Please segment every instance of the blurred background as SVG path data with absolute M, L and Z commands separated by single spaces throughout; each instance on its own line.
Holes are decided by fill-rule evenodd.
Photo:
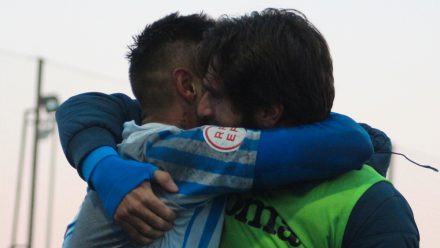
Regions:
M 216 18 L 224 14 L 235 16 L 270 7 L 298 9 L 303 12 L 327 39 L 334 61 L 336 92 L 334 111 L 347 114 L 360 122 L 365 122 L 386 132 L 392 139 L 395 152 L 400 152 L 423 164 L 440 165 L 440 134 L 439 130 L 440 86 L 440 28 L 440 2 L 433 0 L 420 0 L 318 1 L 158 1 L 60 0 L 12 1 L 0 0 L 0 102 L 2 138 L 0 144 L 0 247 L 11 247 L 15 235 L 17 247 L 25 247 L 28 239 L 34 140 L 35 134 L 33 109 L 36 105 L 39 58 L 43 59 L 41 85 L 41 93 L 47 100 L 44 107 L 51 107 L 55 96 L 61 102 L 73 95 L 88 91 L 98 91 L 107 93 L 122 92 L 132 96 L 128 81 L 128 65 L 125 56 L 133 35 L 143 30 L 144 26 L 167 14 L 178 11 L 184 15 L 202 11 Z M 67 162 L 61 150 L 53 121 L 53 114 L 42 107 L 34 199 L 33 247 L 61 247 L 65 227 L 74 216 L 86 191 L 86 185 Z M 440 228 L 440 174 L 416 166 L 399 156 L 393 156 L 392 169 L 392 180 L 397 189 L 402 192 L 412 207 L 421 235 L 421 247 L 438 247 Z M 18 223 L 15 234 L 13 232 L 13 209 L 17 210 Z M 20 167 L 23 175 L 20 180 Z

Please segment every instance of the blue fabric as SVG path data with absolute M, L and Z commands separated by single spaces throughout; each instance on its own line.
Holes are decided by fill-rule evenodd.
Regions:
M 412 211 L 408 203 L 402 195 L 390 184 L 386 182 L 379 182 L 368 189 L 355 205 L 349 218 L 343 240 L 343 248 L 395 247 L 400 247 L 404 248 L 419 247 L 420 236 L 414 218 Z M 391 141 L 385 133 L 366 124 L 360 124 L 369 134 L 372 140 L 375 152 L 367 162 L 371 166 L 381 175 L 385 176 L 389 167 L 391 158 Z
M 365 161 L 371 157 L 373 150 L 370 138 L 363 128 L 350 118 L 340 114 L 332 113 L 328 119 L 324 121 L 300 126 L 259 131 L 247 130 L 246 137 L 237 151 L 229 152 L 218 152 L 211 148 L 204 139 L 204 130 L 210 126 L 183 130 L 175 128 L 157 132 L 142 143 L 146 149 L 145 157 L 154 161 L 158 161 L 172 165 L 183 163 L 179 168 L 183 166 L 187 168 L 221 175 L 225 179 L 227 175 L 243 178 L 256 179 L 252 186 L 259 188 L 273 188 L 289 184 L 332 177 L 347 171 L 360 168 Z M 126 125 L 132 132 L 139 132 L 145 130 L 145 126 L 140 127 L 129 121 Z M 176 173 L 175 180 L 185 180 L 189 178 L 181 178 L 181 173 Z M 126 158 L 132 158 L 137 155 L 127 154 Z M 169 144 L 178 143 L 177 148 Z M 252 168 L 255 162 L 255 175 Z M 237 188 L 236 185 L 229 185 L 233 188 Z M 252 161 L 256 154 L 256 162 Z M 125 145 L 121 144 L 120 148 Z
M 144 181 L 150 181 L 153 177 L 157 167 L 148 163 L 142 163 L 135 161 L 124 160 L 117 155 L 113 155 L 105 157 L 98 162 L 91 176 L 91 181 L 94 188 L 102 201 L 104 208 L 109 217 L 113 217 L 115 210 L 125 196 Z
M 184 240 L 182 246 L 182 248 L 186 248 L 187 243 L 189 235 L 190 235 L 192 227 L 193 227 L 194 220 L 195 220 L 203 208 L 204 207 L 199 207 L 197 208 L 196 208 L 188 225 L 184 235 Z
M 110 146 L 115 148 L 117 143 L 123 141 L 121 136 L 124 121 L 135 120 L 136 123 L 140 123 L 141 117 L 141 111 L 139 103 L 126 95 L 118 93 L 109 95 L 96 92 L 90 92 L 77 95 L 70 98 L 60 105 L 56 113 L 56 117 L 61 144 L 67 159 L 72 166 L 76 168 L 79 174 L 83 177 L 81 168 L 83 161 L 88 155 L 92 151 L 102 146 Z
M 204 184 L 197 183 L 193 182 L 174 180 L 177 185 L 179 189 L 179 194 L 190 196 L 200 195 L 202 196 L 216 194 L 221 194 L 227 192 L 234 192 L 238 191 L 237 188 L 232 187 L 220 186 L 210 186 L 208 187 Z
M 233 161 L 225 161 L 210 157 L 197 155 L 193 153 L 186 151 L 181 151 L 168 147 L 162 147 L 161 146 L 149 148 L 147 156 L 152 158 L 161 159 L 169 163 L 180 164 L 184 163 L 186 167 L 204 171 L 212 173 L 250 178 L 254 177 L 254 169 L 253 165 L 245 164 Z M 212 150 L 214 154 L 215 151 Z
M 218 197 L 213 200 L 213 207 L 212 207 L 207 220 L 204 227 L 203 228 L 203 233 L 198 247 L 201 248 L 208 247 L 218 223 L 220 217 L 221 217 L 224 210 L 225 202 L 225 198 L 223 197 Z
M 114 155 L 118 155 L 118 153 L 112 147 L 108 146 L 103 146 L 93 151 L 88 155 L 84 161 L 82 168 L 82 173 L 84 180 L 90 184 L 89 180 L 92 173 L 98 163 L 103 159 L 108 156 Z
M 68 225 L 65 232 L 64 239 L 62 246 L 64 248 L 70 247 L 70 243 L 73 233 L 75 230 L 75 228 L 77 216 L 75 216 L 74 220 L 70 223 Z
M 392 247 L 406 248 L 419 247 L 420 236 L 414 218 L 412 211 L 408 203 L 402 195 L 390 184 L 386 182 L 381 182 L 374 185 L 368 190 L 364 194 L 359 200 L 353 209 L 348 221 L 344 235 L 342 248 L 349 248 Z
M 69 143 L 69 149 L 76 150 L 72 152 L 73 156 L 67 159 L 72 163 L 76 165 L 75 167 L 79 175 L 84 179 L 84 177 L 82 174 L 83 170 L 82 168 L 83 162 L 86 157 L 90 152 L 103 146 L 107 146 L 116 148 L 116 144 L 115 139 L 111 133 L 106 129 L 99 127 L 89 127 L 85 128 L 73 136 L 72 137 Z M 93 139 L 89 138 L 93 136 Z
M 257 157 L 255 185 L 262 188 L 278 187 L 289 183 L 323 179 L 332 177 L 353 169 L 359 169 L 365 161 L 369 159 L 373 153 L 373 147 L 368 133 L 360 126 L 349 117 L 333 112 L 327 120 L 294 128 L 272 129 L 262 131 L 260 143 L 258 149 L 259 152 Z M 277 166 L 266 166 L 274 163 Z
M 366 163 L 370 165 L 380 174 L 385 177 L 390 164 L 391 159 L 392 145 L 390 138 L 382 131 L 372 127 L 364 123 L 359 123 L 368 133 L 373 141 L 374 150 L 374 154 Z
M 348 170 L 358 168 L 368 157 L 362 156 L 368 153 L 371 154 L 369 147 L 365 147 L 365 141 L 369 139 L 355 134 L 338 135 L 345 130 L 340 124 L 350 119 L 337 114 L 332 114 L 329 121 L 300 127 L 296 129 L 282 129 L 275 133 L 271 130 L 263 131 L 260 153 L 257 162 L 256 171 L 266 176 L 256 178 L 256 185 L 261 184 L 262 189 L 271 183 L 274 179 L 282 185 L 288 177 L 297 177 L 292 180 L 304 181 L 314 179 L 320 179 L 338 174 Z M 140 111 L 139 104 L 125 95 L 121 94 L 106 95 L 106 94 L 92 92 L 75 96 L 69 99 L 61 105 L 57 112 L 57 119 L 62 147 L 70 163 L 75 167 L 83 178 L 82 172 L 87 171 L 82 169 L 83 162 L 90 152 L 102 146 L 109 146 L 113 147 L 122 140 L 121 134 L 123 122 L 130 120 L 140 121 Z M 286 171 L 284 166 L 277 166 L 278 172 L 267 166 L 266 161 L 276 158 L 280 165 L 286 165 L 289 160 L 284 160 L 290 154 L 295 160 L 290 160 L 296 166 L 295 171 Z M 350 142 L 355 146 L 347 148 L 344 156 L 340 156 L 343 142 Z M 324 140 L 318 135 L 326 131 L 328 136 L 334 134 L 336 141 L 332 143 L 331 139 Z M 281 141 L 280 139 L 290 132 L 290 138 Z M 315 150 L 312 144 L 320 144 L 320 150 Z M 326 165 L 321 172 L 316 166 Z M 353 122 L 351 127 L 358 131 L 358 127 Z M 313 155 L 311 161 L 305 161 L 309 155 Z M 323 161 L 321 157 L 334 155 Z M 277 175 L 286 175 L 280 181 Z M 305 147 L 302 142 L 310 142 Z M 357 161 L 351 159 L 356 155 Z M 309 141 L 315 136 L 316 140 Z M 308 165 L 315 166 L 307 169 Z M 91 141 L 90 137 L 95 137 Z
M 252 141 L 253 146 L 246 146 L 246 140 L 251 139 L 258 138 L 260 133 L 251 131 L 245 132 L 245 136 L 240 149 L 229 152 L 221 152 L 214 149 L 210 146 L 208 142 L 201 142 L 197 139 L 205 134 L 204 130 L 209 130 L 210 127 L 201 127 L 188 130 L 183 130 L 173 126 L 156 123 L 150 123 L 140 126 L 132 122 L 128 122 L 124 124 L 124 130 L 123 134 L 124 140 L 118 147 L 119 152 L 123 158 L 153 163 L 168 172 L 176 182 L 181 192 L 190 192 L 196 188 L 191 186 L 186 190 L 186 184 L 181 183 L 181 181 L 200 185 L 194 193 L 200 195 L 209 192 L 216 192 L 219 187 L 225 189 L 222 193 L 234 192 L 246 190 L 250 190 L 253 185 L 254 171 L 257 143 Z M 181 133 L 192 133 L 188 138 L 182 138 Z M 212 196 L 206 196 L 212 199 Z

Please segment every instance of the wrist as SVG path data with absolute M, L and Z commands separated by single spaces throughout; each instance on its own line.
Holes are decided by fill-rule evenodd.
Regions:
M 95 169 L 99 163 L 101 161 L 106 158 L 110 156 L 118 156 L 118 154 L 113 147 L 107 146 L 102 146 L 92 151 L 85 159 L 83 163 L 82 170 L 82 174 L 85 181 L 93 188 L 93 184 L 91 181 L 91 177 Z
M 151 164 L 129 160 L 125 160 L 116 155 L 109 155 L 98 162 L 91 175 L 90 180 L 98 194 L 103 204 L 105 210 L 109 217 L 113 217 L 115 211 L 124 197 L 130 192 L 137 187 L 144 181 L 150 181 L 153 177 L 157 167 Z

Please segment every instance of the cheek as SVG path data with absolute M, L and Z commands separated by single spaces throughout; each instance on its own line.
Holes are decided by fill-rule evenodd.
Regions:
M 204 109 L 210 108 L 211 103 L 210 102 L 209 97 L 207 93 L 204 93 L 200 98 L 198 102 L 198 106 L 197 106 L 199 111 L 202 111 Z
M 226 101 L 219 105 L 217 109 L 216 114 L 217 120 L 219 120 L 220 124 L 224 126 L 232 126 L 232 127 L 241 125 L 241 115 L 233 111 L 232 107 L 230 103 Z

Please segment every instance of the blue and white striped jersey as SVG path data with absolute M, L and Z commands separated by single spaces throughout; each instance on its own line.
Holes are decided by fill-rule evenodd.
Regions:
M 325 121 L 297 127 L 258 131 L 246 130 L 242 128 L 230 128 L 207 126 L 184 131 L 172 126 L 155 123 L 138 126 L 131 122 L 126 123 L 123 134 L 124 140 L 119 146 L 119 152 L 124 158 L 151 162 L 169 172 L 179 187 L 179 194 L 167 194 L 155 188 L 156 193 L 172 208 L 178 212 L 179 217 L 175 224 L 175 228 L 151 247 L 214 247 L 218 244 L 223 218 L 223 200 L 221 194 L 244 191 L 253 188 L 262 189 L 273 188 L 288 184 L 330 177 L 359 166 L 371 155 L 372 147 L 367 134 L 350 118 L 337 114 L 332 115 Z M 113 221 L 108 215 L 95 191 L 89 191 L 75 223 L 68 228 L 75 229 L 66 239 L 64 247 L 131 247 L 129 238 Z M 122 178 L 131 178 L 122 170 L 111 171 L 109 180 L 118 180 Z M 111 195 L 106 195 L 106 200 L 112 200 Z M 92 165 L 101 161 L 95 158 Z M 103 150 L 97 149 L 97 155 Z M 104 179 L 109 174 L 102 174 Z
M 253 183 L 257 150 L 260 132 L 236 128 L 229 128 L 206 126 L 184 131 L 176 127 L 157 123 L 149 123 L 138 127 L 133 121 L 124 124 L 123 141 L 118 147 L 119 152 L 124 158 L 153 163 L 162 169 L 170 173 L 179 188 L 179 194 L 170 194 L 156 187 L 152 188 L 158 196 L 179 215 L 171 231 L 167 232 L 163 238 L 157 240 L 148 247 L 218 247 L 224 218 L 224 198 L 219 195 L 234 192 L 239 192 L 252 189 Z

